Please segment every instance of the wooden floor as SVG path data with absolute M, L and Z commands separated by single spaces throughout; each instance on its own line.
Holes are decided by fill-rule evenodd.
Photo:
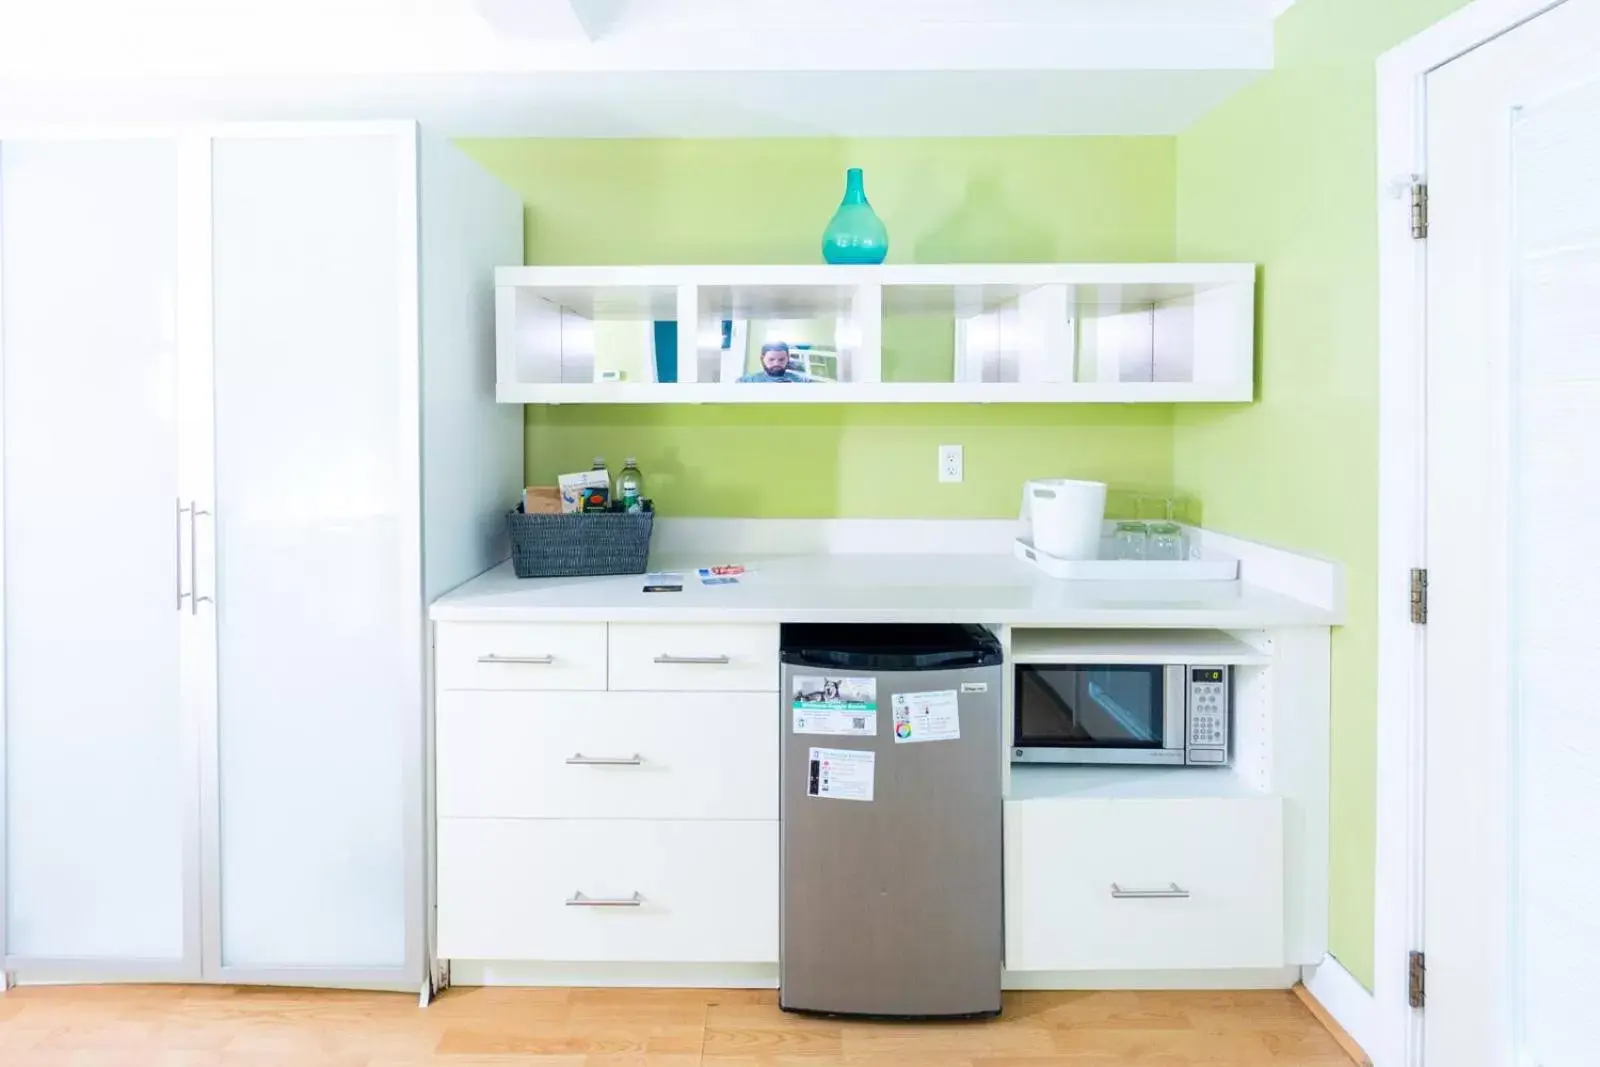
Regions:
M 814 1019 L 781 1013 L 771 991 L 461 989 L 449 992 L 424 1011 L 404 995 L 216 987 L 26 987 L 0 995 L 0 1064 L 4 1067 L 449 1067 L 693 1067 L 822 1067 L 831 1063 L 861 1067 L 1256 1067 L 1351 1067 L 1332 1038 L 1290 992 L 1207 993 L 1061 992 L 1008 994 L 1000 1020 L 956 1024 L 894 1024 Z

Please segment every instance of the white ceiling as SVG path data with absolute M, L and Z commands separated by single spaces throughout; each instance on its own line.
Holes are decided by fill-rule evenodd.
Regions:
M 1272 22 L 1281 0 L 144 0 L 0 0 L 0 123 L 415 117 L 456 134 L 531 136 L 991 135 L 1176 132 L 1272 66 Z

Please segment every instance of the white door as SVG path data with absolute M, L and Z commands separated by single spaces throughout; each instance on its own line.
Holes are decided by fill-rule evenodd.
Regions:
M 6 142 L 0 146 L 0 351 L 3 355 L 3 561 L 4 565 L 3 862 L 5 968 L 28 978 L 195 978 L 199 977 L 197 755 L 179 692 L 190 614 L 186 496 L 178 459 L 186 428 L 180 412 L 178 326 L 180 178 L 175 141 L 131 140 Z
M 1433 72 L 1427 79 L 1427 173 L 1431 200 L 1427 295 L 1427 560 L 1431 601 L 1426 635 L 1425 1058 L 1429 1067 L 1578 1067 L 1598 1062 L 1592 1013 L 1600 998 L 1600 827 L 1600 715 L 1593 678 L 1600 650 L 1600 0 L 1569 1 Z
M 214 236 L 216 701 L 206 777 L 207 974 L 224 980 L 412 986 L 422 978 L 423 873 L 421 817 L 423 717 L 417 313 L 415 134 L 388 132 L 222 136 L 212 146 Z

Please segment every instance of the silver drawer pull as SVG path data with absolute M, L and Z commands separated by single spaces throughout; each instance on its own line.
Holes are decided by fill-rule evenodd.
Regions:
M 731 661 L 730 657 L 726 654 L 711 656 L 678 656 L 666 654 L 662 654 L 654 657 L 654 663 L 665 665 L 729 665 Z
M 478 657 L 478 664 L 516 664 L 549 665 L 554 664 L 554 656 L 549 654 L 528 656 L 504 655 L 490 653 Z
M 629 757 L 589 757 L 579 753 L 575 753 L 564 761 L 569 765 L 592 766 L 641 766 L 645 761 L 641 754 L 636 753 Z
M 1174 882 L 1164 889 L 1125 889 L 1116 883 L 1111 883 L 1111 897 L 1119 899 L 1189 899 L 1192 894 Z
M 630 896 L 625 898 L 590 898 L 580 891 L 575 891 L 572 897 L 565 901 L 566 906 L 581 907 L 641 907 L 644 902 L 644 898 L 640 892 L 636 891 Z

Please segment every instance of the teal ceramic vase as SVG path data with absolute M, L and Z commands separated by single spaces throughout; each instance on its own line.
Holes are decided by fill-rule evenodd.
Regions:
M 823 235 L 822 250 L 825 261 L 831 264 L 881 264 L 886 257 L 889 245 L 886 227 L 873 210 L 866 197 L 862 169 L 849 168 L 844 197 Z

